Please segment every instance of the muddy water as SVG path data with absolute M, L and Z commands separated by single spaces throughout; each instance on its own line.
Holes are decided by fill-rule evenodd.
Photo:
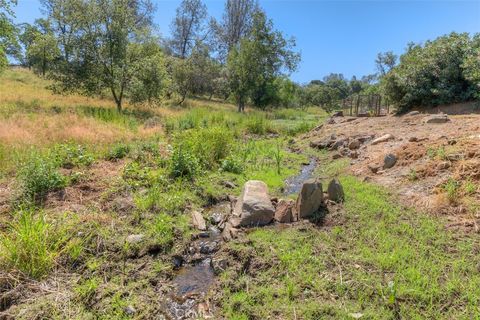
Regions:
M 176 320 L 206 318 L 210 315 L 210 311 L 206 305 L 202 303 L 215 280 L 215 275 L 212 266 L 212 259 L 215 253 L 219 248 L 222 240 L 219 230 L 213 226 L 206 232 L 201 233 L 197 239 L 191 243 L 187 257 L 190 262 L 180 269 L 173 280 L 174 287 L 167 301 L 167 308 L 168 318 Z M 230 203 L 221 203 L 206 210 L 206 216 L 208 217 L 215 213 L 221 213 L 228 214 L 230 209 Z
M 304 166 L 299 174 L 290 178 L 285 181 L 285 188 L 284 195 L 290 195 L 299 193 L 304 182 L 304 181 L 309 179 L 313 177 L 313 173 L 317 165 L 317 162 L 315 158 L 310 158 L 309 164 Z

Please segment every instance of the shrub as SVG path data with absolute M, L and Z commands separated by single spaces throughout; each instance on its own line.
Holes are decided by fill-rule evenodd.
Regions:
M 128 155 L 130 151 L 130 147 L 128 145 L 121 143 L 119 143 L 115 145 L 109 150 L 107 157 L 107 160 L 115 160 L 124 158 Z
M 219 165 L 221 161 L 229 154 L 233 143 L 233 137 L 232 133 L 220 127 L 214 127 L 210 128 L 203 128 L 195 130 L 191 130 L 178 135 L 175 138 L 175 150 L 182 149 L 182 153 L 197 159 L 199 165 L 206 169 L 211 169 Z
M 22 165 L 18 175 L 19 182 L 22 190 L 22 197 L 28 200 L 38 200 L 45 196 L 48 192 L 58 190 L 63 188 L 67 185 L 67 180 L 57 169 L 57 165 L 54 159 L 43 156 L 33 155 L 27 162 Z
M 181 177 L 185 177 L 191 179 L 196 175 L 199 170 L 199 161 L 194 154 L 192 154 L 191 150 L 183 145 L 179 145 L 174 148 L 171 159 L 171 168 L 170 170 L 172 177 L 176 178 Z
M 62 246 L 65 242 L 65 237 L 63 232 L 57 230 L 51 225 L 46 222 L 41 212 L 36 214 L 33 210 L 25 210 L 17 212 L 15 221 L 9 225 L 6 232 L 0 236 L 0 256 L 2 263 L 8 268 L 12 268 L 24 273 L 29 276 L 37 279 L 42 277 L 48 273 L 54 266 L 55 262 L 61 251 Z
M 85 166 L 90 166 L 94 162 L 94 158 L 93 154 L 87 151 L 85 147 L 78 145 L 61 144 L 55 146 L 54 153 L 57 162 L 59 166 L 66 168 Z
M 222 161 L 221 168 L 222 171 L 238 174 L 242 173 L 244 170 L 244 166 L 242 162 L 238 159 L 232 156 L 229 156 Z

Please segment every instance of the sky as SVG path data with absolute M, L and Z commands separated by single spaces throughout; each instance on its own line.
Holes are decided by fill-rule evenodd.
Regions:
M 354 75 L 358 77 L 376 72 L 374 61 L 378 52 L 392 51 L 401 55 L 409 42 L 420 43 L 454 31 L 474 33 L 480 32 L 480 0 L 474 1 L 363 1 L 279 0 L 259 0 L 260 4 L 274 23 L 275 27 L 289 37 L 295 37 L 297 46 L 296 50 L 301 53 L 302 60 L 297 71 L 290 75 L 292 79 L 300 83 L 306 83 L 313 79 L 320 79 L 330 73 L 341 73 L 348 78 Z M 181 0 L 152 0 L 156 5 L 154 21 L 163 37 L 169 35 L 171 22 Z M 18 0 L 15 22 L 31 22 L 42 16 L 40 0 Z M 220 18 L 223 10 L 224 0 L 204 0 L 210 16 Z

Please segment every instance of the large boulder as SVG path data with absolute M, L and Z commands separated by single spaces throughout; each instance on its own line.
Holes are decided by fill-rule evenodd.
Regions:
M 344 198 L 344 193 L 343 188 L 338 179 L 332 179 L 329 184 L 328 187 L 327 191 L 329 200 L 336 202 L 343 202 Z
M 315 179 L 310 179 L 305 181 L 303 185 L 300 193 L 297 199 L 296 205 L 296 209 L 299 219 L 303 218 L 307 218 L 318 212 L 323 202 L 323 193 L 322 186 L 321 182 Z
M 449 122 L 450 120 L 446 114 L 434 114 L 423 119 L 424 123 L 430 123 L 434 124 L 443 123 Z
M 263 181 L 251 180 L 245 183 L 241 194 L 236 203 L 231 221 L 234 227 L 260 226 L 268 224 L 273 220 L 275 210 L 270 200 L 267 186 Z
M 274 218 L 277 222 L 284 223 L 288 223 L 293 221 L 293 209 L 295 204 L 294 200 L 288 200 L 282 199 L 278 202 L 275 213 Z

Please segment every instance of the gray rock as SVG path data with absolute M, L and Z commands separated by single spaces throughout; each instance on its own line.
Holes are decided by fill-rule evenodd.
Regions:
M 136 313 L 136 309 L 131 305 L 128 305 L 124 310 L 125 314 L 130 315 L 130 316 L 135 314 Z
M 296 210 L 299 218 L 307 218 L 318 212 L 323 202 L 323 195 L 322 186 L 321 182 L 315 179 L 310 179 L 305 181 L 303 185 L 300 193 L 297 199 L 296 206 Z
M 332 144 L 331 143 L 330 150 L 336 150 L 340 148 L 341 147 L 345 146 L 348 142 L 348 138 L 341 138 L 337 140 Z
M 224 219 L 224 215 L 223 214 L 219 212 L 216 212 L 211 215 L 210 220 L 212 224 L 217 225 L 221 223 Z
M 127 235 L 126 241 L 127 243 L 132 244 L 136 244 L 142 242 L 144 240 L 145 236 L 144 234 L 132 234 L 128 236 Z
M 229 181 L 223 181 L 222 185 L 223 184 L 226 187 L 230 189 L 232 189 L 236 188 L 236 185 L 233 183 Z
M 379 171 L 380 167 L 379 165 L 374 165 L 370 164 L 369 166 L 368 164 L 368 167 L 372 173 L 376 174 Z
M 339 202 L 343 202 L 344 198 L 344 193 L 343 188 L 339 181 L 336 179 L 332 179 L 329 184 L 328 187 L 327 191 L 329 200 L 331 200 L 338 203 Z
M 192 222 L 193 226 L 199 230 L 205 231 L 207 229 L 205 220 L 200 212 L 196 211 L 193 211 L 192 214 Z
M 391 168 L 395 165 L 397 161 L 397 157 L 396 156 L 392 154 L 389 154 L 385 156 L 384 161 L 383 169 L 387 169 Z
M 226 222 L 223 230 L 221 235 L 223 240 L 225 241 L 229 241 L 236 238 L 240 230 L 234 227 L 232 223 L 230 222 Z
M 199 252 L 202 254 L 211 254 L 219 250 L 219 244 L 215 241 L 207 241 L 205 242 L 200 243 L 199 248 Z
M 246 182 L 234 208 L 233 213 L 232 225 L 236 227 L 240 226 L 244 227 L 249 226 L 261 226 L 270 223 L 273 219 L 275 210 L 269 198 L 267 185 L 264 182 L 256 180 L 251 180 Z
M 374 145 L 392 140 L 394 139 L 394 136 L 390 134 L 386 134 L 382 136 L 373 140 L 371 144 Z
M 449 122 L 450 120 L 446 114 L 437 114 L 429 116 L 423 119 L 424 123 L 427 123 L 436 124 Z
M 349 157 L 353 159 L 357 159 L 359 156 L 359 155 L 358 151 L 354 150 L 349 153 Z
M 221 273 L 225 271 L 228 266 L 228 262 L 226 259 L 220 258 L 213 258 L 211 261 L 211 266 L 215 274 L 215 275 L 219 275 Z

